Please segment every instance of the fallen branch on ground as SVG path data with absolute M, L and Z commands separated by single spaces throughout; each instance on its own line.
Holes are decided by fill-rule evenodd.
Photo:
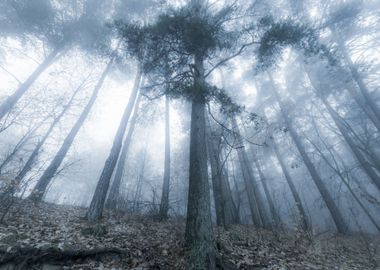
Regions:
M 8 252 L 0 251 L 0 266 L 9 263 L 14 263 L 18 265 L 19 269 L 23 269 L 23 267 L 27 267 L 28 265 L 33 264 L 49 262 L 65 262 L 80 259 L 85 259 L 91 257 L 96 257 L 105 255 L 110 254 L 114 254 L 121 255 L 126 253 L 126 251 L 121 249 L 113 248 L 103 248 L 87 250 L 61 250 L 55 247 L 43 248 L 27 247 L 19 248 L 13 251 Z

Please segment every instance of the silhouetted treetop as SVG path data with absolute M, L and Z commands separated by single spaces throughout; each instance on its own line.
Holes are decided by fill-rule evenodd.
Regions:
M 257 56 L 259 63 L 258 67 L 264 69 L 273 65 L 278 61 L 283 51 L 287 47 L 291 47 L 302 52 L 307 57 L 316 56 L 327 57 L 332 64 L 333 59 L 325 45 L 320 43 L 318 35 L 315 29 L 308 25 L 299 23 L 296 21 L 289 19 L 281 21 L 276 21 L 271 17 L 266 17 L 259 21 L 264 31 L 261 38 Z

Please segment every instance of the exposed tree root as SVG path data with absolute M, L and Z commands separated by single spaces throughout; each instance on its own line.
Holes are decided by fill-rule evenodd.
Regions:
M 120 249 L 114 248 L 105 248 L 86 250 L 61 250 L 54 247 L 41 249 L 32 247 L 27 247 L 23 248 L 20 248 L 12 252 L 0 252 L 0 266 L 7 264 L 14 264 L 16 269 L 30 269 L 28 266 L 45 263 L 51 263 L 66 262 L 80 259 L 84 259 L 92 257 L 98 257 L 110 254 L 114 254 L 121 255 L 126 253 L 126 251 Z

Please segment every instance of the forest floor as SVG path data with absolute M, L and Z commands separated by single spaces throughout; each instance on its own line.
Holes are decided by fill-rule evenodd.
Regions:
M 0 226 L 0 270 L 29 269 L 55 270 L 62 269 L 133 269 L 137 270 L 152 269 L 187 269 L 187 252 L 183 244 L 184 221 L 180 219 L 171 219 L 166 222 L 155 222 L 151 217 L 125 215 L 107 211 L 102 221 L 96 224 L 90 223 L 83 219 L 85 209 L 76 207 L 62 206 L 43 203 L 37 206 L 26 202 L 18 202 Z M 380 269 L 380 241 L 379 237 L 361 235 L 345 237 L 329 234 L 311 237 L 302 233 L 292 232 L 272 232 L 265 230 L 258 230 L 250 226 L 239 225 L 225 231 L 220 228 L 215 228 L 215 238 L 219 252 L 228 269 L 277 269 L 281 270 L 354 269 Z

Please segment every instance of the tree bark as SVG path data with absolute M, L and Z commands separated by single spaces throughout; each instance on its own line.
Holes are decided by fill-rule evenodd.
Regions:
M 138 95 L 134 108 L 133 114 L 130 121 L 128 132 L 125 138 L 123 143 L 123 147 L 121 151 L 120 156 L 117 162 L 117 166 L 113 182 L 112 182 L 110 190 L 105 204 L 106 208 L 112 209 L 116 209 L 119 196 L 119 192 L 124 172 L 124 170 L 128 153 L 130 144 L 131 142 L 136 123 L 139 108 L 139 104 L 141 99 L 141 95 Z
M 122 144 L 123 139 L 128 122 L 137 96 L 142 76 L 142 71 L 139 66 L 132 91 L 127 105 L 125 109 L 116 134 L 114 139 L 112 148 L 103 168 L 102 172 L 95 190 L 95 192 L 88 210 L 86 214 L 86 219 L 91 221 L 95 221 L 101 219 L 104 205 L 110 182 L 117 161 L 121 150 Z
M 166 96 L 165 101 L 165 150 L 164 173 L 163 180 L 162 193 L 159 214 L 160 220 L 164 220 L 167 219 L 169 207 L 169 199 L 170 177 L 170 103 L 169 96 Z
M 254 177 L 251 164 L 248 158 L 242 138 L 235 118 L 232 118 L 232 126 L 238 141 L 238 146 L 237 150 L 239 162 L 241 167 L 246 188 L 249 203 L 252 216 L 253 223 L 258 227 L 271 228 L 270 223 L 266 214 L 265 211 L 263 198 L 259 190 L 256 179 Z
M 9 113 L 18 101 L 30 87 L 42 73 L 44 71 L 53 63 L 59 53 L 60 53 L 62 49 L 63 48 L 59 47 L 55 49 L 54 49 L 36 69 L 28 78 L 24 83 L 20 85 L 18 89 L 3 102 L 0 106 L 0 120 L 8 113 Z
M 345 222 L 343 216 L 322 180 L 312 162 L 308 156 L 299 136 L 295 130 L 282 102 L 280 98 L 275 85 L 273 79 L 270 74 L 268 74 L 273 87 L 273 92 L 280 107 L 281 114 L 284 119 L 287 126 L 290 134 L 304 162 L 309 172 L 321 195 L 332 217 L 337 228 L 338 232 L 345 234 L 349 232 L 349 228 Z
M 55 175 L 71 146 L 75 138 L 86 119 L 96 100 L 98 94 L 103 84 L 105 79 L 109 72 L 112 66 L 113 60 L 112 58 L 107 65 L 94 89 L 92 94 L 87 104 L 76 122 L 65 139 L 63 143 L 53 159 L 50 164 L 39 179 L 37 183 L 29 197 L 33 201 L 37 202 L 41 201 L 44 195 L 49 184 Z
M 205 88 L 203 60 L 201 56 L 196 55 L 194 61 L 196 71 L 194 77 L 194 83 L 192 103 L 191 121 L 190 142 L 190 157 L 188 202 L 187 213 L 185 237 L 186 243 L 190 250 L 190 255 L 191 269 L 215 269 L 216 262 L 215 261 L 216 258 L 212 226 L 210 204 L 210 194 L 207 167 L 206 143 L 205 114 Z

